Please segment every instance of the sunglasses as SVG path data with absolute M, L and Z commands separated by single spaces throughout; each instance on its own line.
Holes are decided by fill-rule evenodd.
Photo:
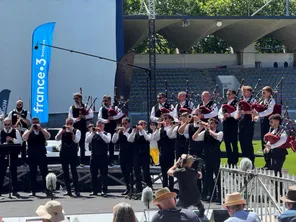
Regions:
M 11 124 L 4 124 L 4 126 L 9 126 Z
M 140 123 L 137 125 L 144 125 L 144 123 Z
M 32 124 L 39 124 L 39 122 L 32 122 Z
M 123 122 L 122 125 L 127 125 L 128 123 L 127 122 Z
M 73 125 L 73 123 L 66 123 L 66 125 Z

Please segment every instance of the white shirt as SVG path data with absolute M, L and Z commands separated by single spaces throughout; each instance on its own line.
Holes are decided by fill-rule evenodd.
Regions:
M 48 134 L 47 138 L 46 136 L 45 139 L 47 140 L 51 137 L 50 132 L 49 134 L 47 130 L 43 129 L 43 130 L 47 132 Z M 39 133 L 40 131 L 33 130 L 33 131 L 35 135 L 39 135 Z M 29 131 L 29 129 L 27 129 L 24 133 L 24 135 L 28 133 Z M 29 137 L 27 139 L 23 139 L 23 141 L 27 141 Z
M 15 108 L 14 110 L 10 111 L 7 117 L 8 119 L 12 120 L 12 113 L 15 109 L 17 111 Z M 27 114 L 26 119 L 30 121 L 31 123 L 31 117 L 29 111 L 27 111 Z M 20 112 L 22 112 L 21 110 Z
M 150 142 L 152 140 L 152 136 L 151 134 L 146 132 L 145 130 L 141 130 L 143 131 L 138 131 L 138 132 L 140 136 L 144 136 L 145 140 Z M 134 143 L 135 141 L 135 136 L 136 134 L 133 130 L 132 132 L 129 136 L 127 140 L 129 142 Z
M 118 141 L 119 137 L 119 133 L 114 133 L 112 137 L 112 143 L 116 143 Z M 128 133 L 130 129 L 129 127 L 128 130 L 127 128 L 123 134 L 126 138 L 128 138 L 130 134 Z
M 264 104 L 268 104 L 268 105 L 267 109 L 263 111 L 258 113 L 259 115 L 259 117 L 265 117 L 271 115 L 273 113 L 275 104 L 276 104 L 275 100 L 272 98 L 270 99 L 266 99 L 264 100 Z
M 121 110 L 120 111 L 116 105 L 115 109 L 118 113 L 117 115 L 113 116 L 113 120 L 117 120 L 124 116 L 124 114 Z M 99 110 L 98 115 L 98 120 L 99 120 L 106 124 L 106 122 L 107 124 L 109 120 L 107 119 L 102 118 L 102 111 L 103 107 L 102 106 Z M 110 107 L 106 107 L 105 105 L 106 110 L 107 109 L 111 108 L 111 105 Z
M 100 135 L 100 136 L 103 140 L 105 143 L 110 143 L 111 141 L 111 134 L 109 133 L 105 134 L 104 132 L 95 132 L 97 133 L 92 133 L 87 136 L 86 139 L 86 143 L 91 143 L 94 135 L 96 134 Z
M 269 140 L 267 143 L 269 145 L 271 145 L 271 149 L 278 148 L 282 145 L 287 141 L 287 136 L 286 131 L 283 131 L 283 132 L 280 137 L 280 140 L 277 142 L 273 144 L 270 144 Z M 274 129 L 271 133 L 275 135 L 278 131 L 278 129 Z
M 224 116 L 222 106 L 224 105 L 222 105 L 219 110 L 218 115 L 219 120 L 222 122 L 223 122 L 223 120 Z M 234 100 L 233 98 L 231 101 L 230 99 L 227 103 L 229 106 Z M 236 112 L 235 110 L 234 112 L 230 113 L 230 116 L 233 117 L 234 117 L 234 116 Z
M 74 141 L 75 143 L 79 143 L 81 137 L 81 133 L 80 130 L 76 129 L 75 137 Z M 61 133 L 63 129 L 60 129 L 58 133 L 55 138 L 55 140 L 59 141 L 62 139 L 57 137 L 61 134 Z
M 15 139 L 14 137 L 12 142 L 15 144 L 21 144 L 22 142 L 22 138 L 20 132 L 16 129 L 15 128 L 16 132 L 16 137 Z M 5 128 L 3 129 L 5 133 L 12 133 L 10 132 L 14 129 L 12 128 L 10 128 L 7 132 L 7 129 Z
M 171 126 L 166 126 L 168 127 L 164 127 L 164 129 L 166 132 L 169 139 L 175 139 L 177 136 L 178 135 L 174 133 L 174 131 L 175 127 Z M 161 129 L 157 129 L 152 135 L 152 140 L 159 141 L 160 139 L 160 133 Z
M 159 118 L 157 117 L 155 117 L 155 106 L 153 106 L 150 114 L 150 120 L 153 122 L 158 122 Z M 165 103 L 158 103 L 158 107 L 160 111 L 161 108 L 164 108 Z M 172 104 L 169 109 L 172 110 L 172 111 L 168 114 L 173 115 L 174 108 Z
M 192 139 L 190 138 L 189 137 L 189 130 L 190 124 L 187 124 L 184 130 L 184 133 L 180 135 L 184 135 L 186 139 Z M 199 124 L 196 122 L 194 122 L 193 125 L 195 128 L 199 128 Z
M 177 107 L 178 109 L 178 103 L 173 110 L 172 112 L 173 114 L 174 120 L 175 122 L 179 122 L 178 116 L 178 112 Z M 188 101 L 189 110 L 190 109 L 193 111 L 195 107 L 192 101 Z M 181 109 L 182 108 L 185 106 L 187 100 L 182 101 L 184 102 L 179 103 Z
M 194 140 L 195 141 L 204 141 L 205 133 L 206 131 L 205 130 L 200 133 L 198 135 Z M 223 138 L 223 132 L 221 131 L 217 133 L 217 138 L 213 138 L 219 141 L 220 142 L 222 142 Z
M 73 119 L 74 123 L 78 122 L 77 121 L 76 118 L 73 117 L 72 106 L 70 106 L 68 113 L 68 117 Z M 88 115 L 85 116 L 85 118 L 86 120 L 91 119 L 92 119 L 94 115 L 93 116 L 93 111 L 94 110 L 90 109 L 89 108 Z M 78 104 L 73 105 L 76 107 L 74 108 L 81 108 L 83 107 L 76 105 Z
M 5 116 L 3 111 L 2 111 L 0 107 L 0 118 L 4 119 Z

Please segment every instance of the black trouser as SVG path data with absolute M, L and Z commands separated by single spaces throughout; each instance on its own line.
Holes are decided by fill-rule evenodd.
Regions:
M 213 199 L 222 197 L 221 196 L 221 190 L 220 175 L 217 174 L 219 174 L 220 162 L 220 158 L 214 154 L 211 155 L 213 156 L 207 156 L 205 161 L 206 169 L 206 173 L 205 177 L 206 183 L 204 187 L 203 188 L 203 195 L 212 197 L 211 196 L 214 190 L 214 194 Z M 215 182 L 213 179 L 213 175 L 215 175 L 215 179 L 217 180 L 218 192 L 218 197 L 216 196 L 216 192 Z
M 81 137 L 79 142 L 80 152 L 80 164 L 85 164 L 85 141 L 86 131 L 82 130 L 80 130 L 81 132 Z
M 254 164 L 255 157 L 254 156 L 254 150 L 252 142 L 254 133 L 254 122 L 252 122 L 251 117 L 243 117 L 248 119 L 242 119 L 239 123 L 239 139 L 242 152 L 243 156 L 249 158 L 252 162 Z
M 103 191 L 105 193 L 107 193 L 108 189 L 108 158 L 107 154 L 105 155 L 92 155 L 90 159 L 90 168 L 91 178 L 92 190 L 95 194 L 96 193 Z M 97 183 L 98 170 L 100 170 L 100 181 L 99 186 Z
M 145 182 L 147 186 L 152 187 L 152 183 L 150 175 L 150 156 L 148 153 L 147 155 L 143 154 L 144 155 L 139 155 L 135 156 L 134 161 L 134 168 L 136 180 L 136 187 L 138 192 L 141 192 L 142 190 L 142 182 L 141 169 L 143 170 L 144 182 Z
M 224 141 L 226 149 L 226 152 L 228 160 L 228 165 L 232 165 L 233 166 L 237 165 L 238 161 L 238 135 L 237 137 L 238 131 L 238 124 L 236 123 L 224 123 L 223 126 Z
M 27 149 L 26 141 L 24 141 L 22 142 L 21 155 L 21 160 L 23 164 L 26 163 L 26 159 L 27 151 L 26 147 Z
M 109 143 L 109 161 L 111 164 L 114 160 L 114 143 L 110 142 L 112 143 Z M 113 137 L 114 131 L 113 132 L 109 132 L 111 135 L 111 139 Z
M 174 158 L 171 154 L 170 156 L 164 155 L 160 155 L 160 162 L 162 177 L 162 183 L 163 187 L 168 187 L 172 192 L 174 188 L 174 177 L 172 177 L 167 174 L 167 172 L 174 164 Z
M 30 170 L 30 173 L 31 191 L 35 193 L 37 188 L 37 178 L 36 180 L 37 174 L 37 167 L 39 167 L 40 172 L 42 176 L 43 181 L 42 182 L 42 189 L 46 190 L 46 177 L 48 173 L 47 159 L 46 154 L 41 154 L 39 155 L 28 155 L 28 162 Z
M 274 148 L 279 150 L 272 150 L 271 153 L 271 169 L 275 172 L 275 176 L 283 177 L 282 176 L 282 169 L 284 162 L 286 158 L 286 154 L 287 154 L 285 149 L 279 148 Z M 275 190 L 276 200 L 278 200 L 278 183 L 279 182 L 275 181 Z M 283 195 L 282 191 L 283 186 L 282 182 L 280 182 L 280 186 L 279 191 L 280 189 L 280 195 Z
M 64 152 L 60 152 L 60 157 L 63 171 L 64 177 L 64 181 L 68 192 L 71 192 L 71 188 L 69 170 L 69 165 L 71 169 L 72 178 L 74 187 L 76 192 L 79 192 L 78 176 L 77 171 L 77 153 L 72 151 L 72 153 Z
M 190 139 L 191 141 L 189 143 L 189 154 L 197 157 L 202 158 L 204 157 L 204 152 L 203 154 L 205 143 L 204 145 L 204 141 L 192 141 L 192 139 Z
M 10 164 L 10 168 L 12 187 L 12 192 L 17 192 L 18 187 L 17 178 L 17 166 L 18 154 L 11 154 L 11 156 L 10 160 L 11 160 Z M 3 187 L 3 184 L 7 169 L 8 165 L 8 159 L 6 162 L 5 157 L 6 156 L 0 156 L 0 195 Z
M 127 152 L 126 154 L 120 154 L 120 165 L 121 169 L 124 179 L 127 189 L 128 190 L 130 190 L 131 186 L 131 177 L 133 166 L 133 159 L 131 154 L 130 156 Z
M 188 144 L 187 140 L 181 139 L 176 138 L 175 143 L 176 156 L 176 160 L 180 159 L 178 158 L 181 157 L 182 154 L 187 154 L 188 152 Z
M 264 135 L 268 133 L 270 128 L 269 121 L 268 117 L 263 117 L 265 118 L 261 119 L 261 140 L 262 150 L 264 154 L 265 164 L 266 167 L 270 168 L 271 166 L 271 154 L 270 152 L 266 153 L 264 153 L 265 145 L 266 144 L 264 140 Z

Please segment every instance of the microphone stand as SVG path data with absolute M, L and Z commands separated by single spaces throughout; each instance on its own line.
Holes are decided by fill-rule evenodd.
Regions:
M 83 52 L 65 48 L 52 45 L 45 44 L 37 42 L 35 46 L 34 47 L 35 50 L 38 50 L 38 45 L 44 46 L 56 49 L 58 50 L 65 51 L 72 53 L 79 54 L 85 56 L 96 58 L 98 59 L 116 63 L 119 65 L 124 65 L 142 70 L 145 72 L 146 76 L 146 85 L 147 103 L 146 101 L 147 107 L 147 123 L 149 122 L 150 112 L 150 106 L 149 89 L 151 92 L 151 88 L 149 86 L 149 82 L 151 82 L 151 77 L 152 73 L 151 69 L 150 69 L 125 62 L 121 62 L 116 60 L 100 56 L 93 54 Z

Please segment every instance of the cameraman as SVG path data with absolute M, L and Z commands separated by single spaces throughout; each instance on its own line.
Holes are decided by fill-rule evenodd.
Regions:
M 201 202 L 201 196 L 199 190 L 198 183 L 197 185 L 197 180 L 202 178 L 201 169 L 203 165 L 203 161 L 200 157 L 195 160 L 192 155 L 186 154 L 182 154 L 178 161 L 168 171 L 168 175 L 172 177 L 176 177 L 178 179 L 179 187 L 179 199 L 177 205 L 178 207 L 187 208 L 191 206 L 195 206 L 198 207 L 199 213 L 198 217 L 203 217 L 205 210 L 203 205 Z M 193 161 L 197 161 L 197 169 L 193 169 L 191 165 L 195 162 Z
M 37 173 L 37 168 L 39 165 L 39 169 L 42 176 L 43 182 L 42 186 L 45 191 L 45 185 L 46 177 L 48 172 L 47 159 L 46 152 L 47 154 L 46 145 L 46 141 L 51 137 L 50 133 L 46 130 L 42 128 L 41 129 L 39 118 L 33 116 L 32 120 L 32 124 L 31 128 L 26 130 L 22 136 L 23 140 L 23 141 L 27 141 L 28 147 L 27 153 L 28 155 L 28 161 L 30 170 L 31 188 L 31 192 L 30 196 L 36 196 L 36 191 L 37 179 L 36 181 Z

